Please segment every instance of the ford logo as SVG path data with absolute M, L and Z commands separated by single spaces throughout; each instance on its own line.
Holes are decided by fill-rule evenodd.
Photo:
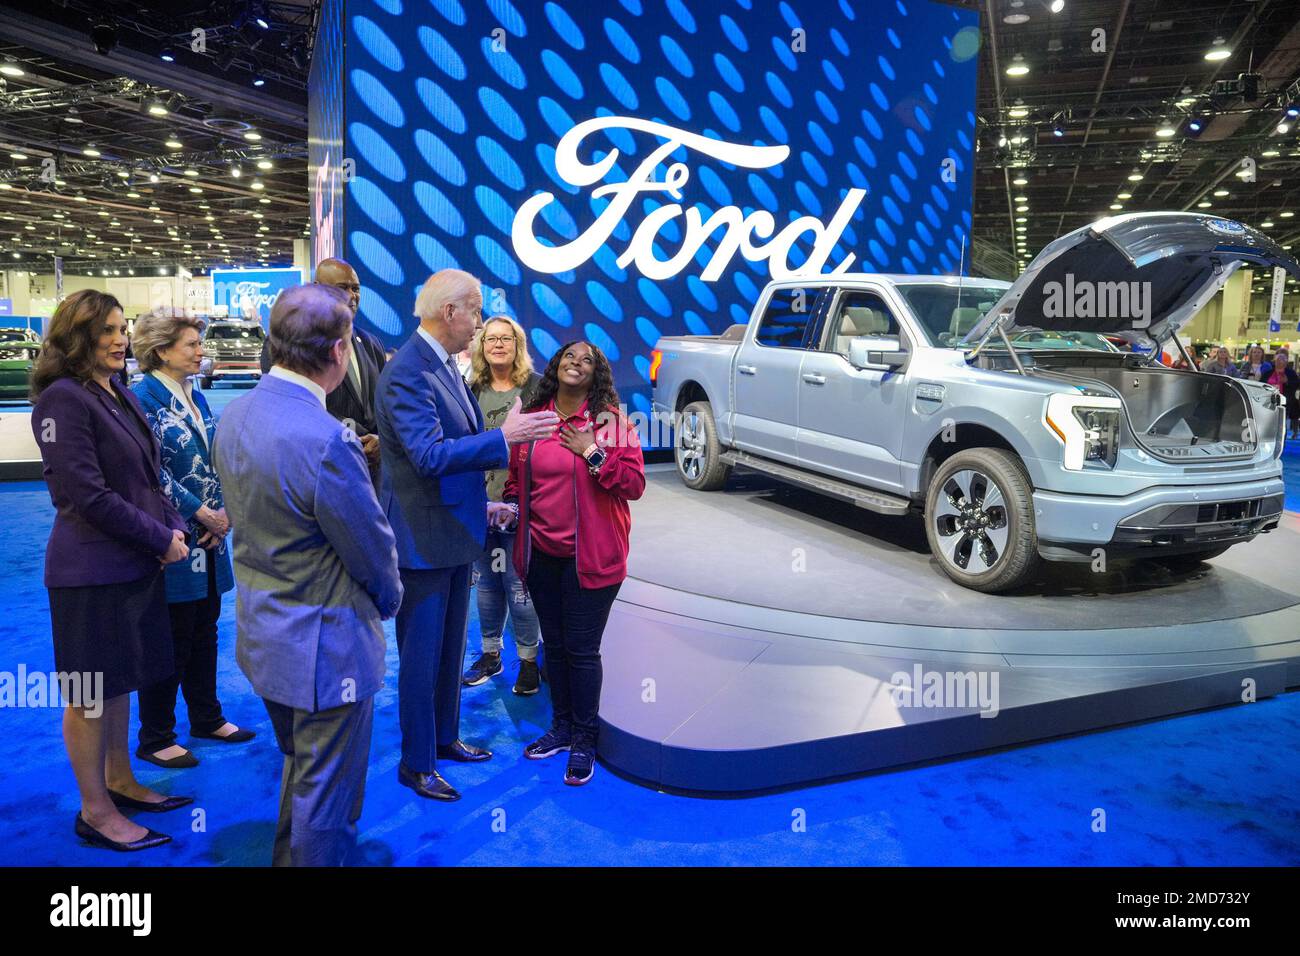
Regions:
M 1208 220 L 1209 227 L 1213 230 L 1228 235 L 1239 236 L 1244 234 L 1246 230 L 1245 226 L 1238 222 L 1224 219 L 1212 218 Z

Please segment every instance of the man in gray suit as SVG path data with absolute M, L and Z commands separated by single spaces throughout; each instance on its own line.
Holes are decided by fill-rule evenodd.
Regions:
M 273 368 L 250 393 L 232 402 L 220 419 L 213 446 L 232 524 L 239 527 L 232 546 L 237 590 L 237 661 L 267 708 L 284 760 L 273 865 L 341 865 L 355 842 L 371 739 L 373 696 L 383 685 L 386 646 L 381 621 L 395 616 L 402 600 L 394 535 L 377 501 L 358 436 L 326 412 L 325 396 L 342 382 L 350 362 L 352 312 L 345 293 L 326 285 L 303 285 L 283 291 L 272 308 L 269 339 Z

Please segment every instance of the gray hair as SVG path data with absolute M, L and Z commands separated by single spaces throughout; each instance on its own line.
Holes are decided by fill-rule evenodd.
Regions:
M 159 307 L 136 319 L 131 337 L 132 352 L 142 371 L 149 372 L 159 369 L 164 364 L 159 352 L 175 345 L 186 329 L 193 328 L 202 336 L 206 324 L 201 318 L 185 315 L 182 311 Z
M 272 363 L 307 376 L 327 368 L 331 349 L 336 341 L 349 337 L 353 316 L 348 297 L 341 289 L 322 284 L 312 283 L 290 287 L 281 292 L 272 307 L 267 345 Z
M 480 290 L 480 282 L 473 275 L 458 269 L 442 269 L 430 276 L 418 293 L 413 314 L 422 321 L 441 315 L 443 309 L 447 304 L 460 302 Z

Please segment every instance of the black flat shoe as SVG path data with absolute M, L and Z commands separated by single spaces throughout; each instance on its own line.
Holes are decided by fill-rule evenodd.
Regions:
M 109 789 L 109 794 L 112 801 L 117 808 L 138 811 L 159 813 L 171 811 L 193 803 L 195 798 L 186 796 L 167 796 L 162 802 L 148 802 L 135 799 Z
M 435 771 L 431 773 L 418 773 L 408 770 L 403 766 L 399 764 L 398 780 L 401 784 L 410 788 L 419 795 L 426 798 L 444 801 L 454 801 L 460 799 L 460 793 Z
M 199 760 L 190 752 L 167 759 L 160 759 L 155 755 L 138 748 L 135 753 L 138 758 L 165 769 L 183 769 L 198 766 Z
M 256 736 L 255 732 L 244 728 L 241 728 L 228 735 L 222 736 L 215 734 L 211 734 L 191 732 L 191 737 L 195 738 L 215 740 L 221 742 L 233 744 L 242 743 L 251 740 Z
M 467 744 L 459 739 L 449 745 L 436 747 L 436 756 L 440 759 L 445 759 L 457 762 L 475 762 L 489 760 L 492 756 L 492 752 L 474 745 Z
M 130 842 L 119 842 L 113 840 L 88 825 L 78 811 L 74 827 L 76 835 L 88 845 L 123 852 L 143 850 L 163 845 L 171 841 L 171 837 L 150 829 L 145 836 L 138 840 Z

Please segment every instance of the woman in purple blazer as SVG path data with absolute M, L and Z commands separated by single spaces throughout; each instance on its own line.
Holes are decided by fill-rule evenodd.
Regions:
M 136 397 L 118 381 L 127 349 L 126 323 L 118 300 L 104 293 L 87 289 L 70 295 L 56 308 L 32 375 L 33 409 L 31 422 L 43 459 L 43 471 L 56 513 L 46 552 L 45 581 L 49 594 L 56 671 L 80 676 L 81 699 L 64 701 L 63 736 L 80 790 L 81 809 L 75 820 L 75 833 L 89 845 L 118 850 L 139 850 L 167 843 L 171 838 L 130 821 L 121 811 L 165 812 L 191 803 L 193 798 L 164 796 L 136 782 L 129 760 L 128 733 L 130 692 L 168 677 L 174 666 L 163 566 L 189 558 L 182 519 L 160 489 L 160 451 Z

